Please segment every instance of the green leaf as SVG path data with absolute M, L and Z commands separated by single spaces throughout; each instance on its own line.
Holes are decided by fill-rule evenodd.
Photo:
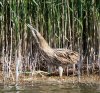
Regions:
M 37 5 L 35 6 L 39 6 L 37 2 L 35 0 L 31 0 Z
M 3 7 L 2 1 L 1 3 L 0 1 L 0 5 Z

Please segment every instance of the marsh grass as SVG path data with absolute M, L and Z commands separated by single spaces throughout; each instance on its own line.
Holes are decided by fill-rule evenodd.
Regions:
M 100 0 L 1 0 L 0 3 L 0 63 L 4 64 L 3 65 L 2 67 L 3 75 L 5 78 L 6 76 L 4 68 L 5 70 L 6 68 L 9 78 L 10 76 L 15 77 L 10 73 L 12 72 L 12 68 L 11 64 L 16 64 L 17 62 L 17 58 L 21 59 L 22 63 L 26 64 L 27 66 L 31 65 L 29 63 L 29 58 L 31 58 L 31 62 L 33 61 L 32 56 L 34 56 L 33 53 L 33 49 L 34 51 L 32 36 L 28 28 L 27 29 L 27 24 L 32 24 L 34 28 L 36 28 L 43 36 L 48 42 L 51 47 L 56 48 L 63 48 L 65 47 L 75 51 L 79 52 L 80 56 L 79 61 L 79 70 L 81 69 L 83 64 L 88 64 L 86 65 L 87 71 L 88 76 L 90 74 L 89 71 L 90 64 L 94 72 L 95 66 L 94 64 L 97 64 L 98 70 L 99 73 L 100 71 L 100 21 Z

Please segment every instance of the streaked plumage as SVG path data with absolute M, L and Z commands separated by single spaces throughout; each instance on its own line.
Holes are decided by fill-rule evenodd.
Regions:
M 78 60 L 79 56 L 78 53 L 64 48 L 63 49 L 59 48 L 61 49 L 55 49 L 51 48 L 43 37 L 44 36 L 40 36 L 42 35 L 30 25 L 27 26 L 31 29 L 34 39 L 34 41 L 37 45 L 38 51 L 46 62 L 49 64 L 55 65 L 58 66 L 59 74 L 61 76 L 62 76 L 63 68 L 62 69 L 61 65 L 73 64 L 76 64 Z

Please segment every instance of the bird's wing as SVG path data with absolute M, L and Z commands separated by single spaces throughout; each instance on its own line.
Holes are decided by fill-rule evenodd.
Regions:
M 65 51 L 61 50 L 63 51 L 56 50 L 55 52 L 55 56 L 60 62 L 61 60 L 62 65 L 63 63 L 66 64 L 71 63 L 72 64 L 77 63 L 78 59 L 78 57 L 79 57 L 77 52 L 71 52 L 64 50 Z

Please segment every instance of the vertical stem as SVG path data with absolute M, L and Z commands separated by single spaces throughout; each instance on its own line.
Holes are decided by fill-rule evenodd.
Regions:
M 69 0 L 67 0 L 68 13 L 68 28 L 70 39 L 70 48 L 72 51 L 72 34 L 71 29 L 70 16 L 70 9 L 69 4 Z
M 62 0 L 62 44 L 63 42 L 62 46 L 63 48 L 65 44 L 64 43 L 64 39 L 65 41 L 64 36 L 65 38 L 64 31 L 64 1 Z
M 98 60 L 99 72 L 99 77 L 100 75 L 100 22 L 98 22 L 98 29 L 99 41 L 99 51 Z

